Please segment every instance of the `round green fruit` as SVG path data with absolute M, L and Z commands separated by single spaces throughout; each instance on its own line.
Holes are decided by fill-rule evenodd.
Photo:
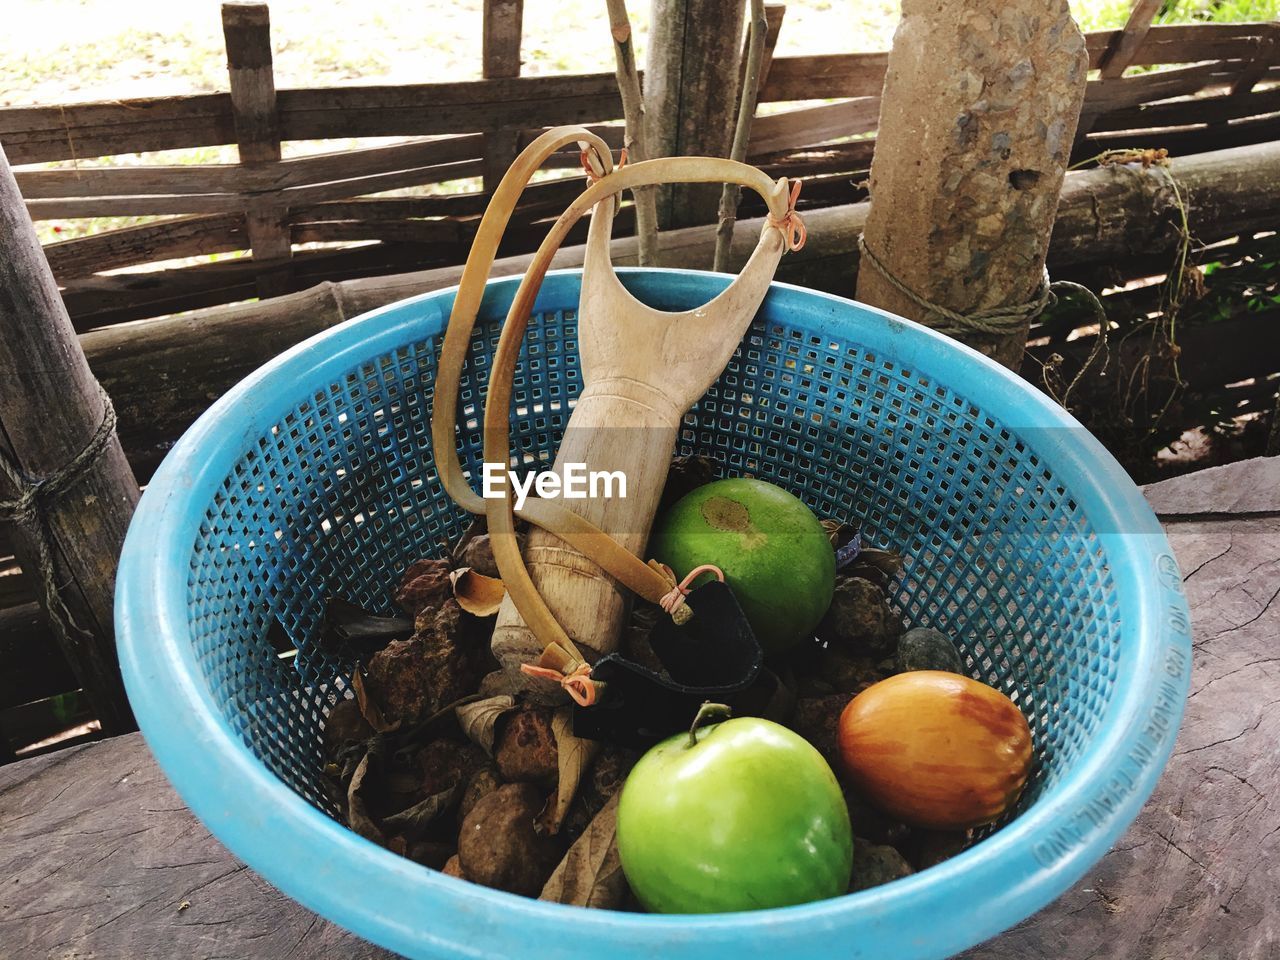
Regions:
M 795 496 L 767 482 L 745 478 L 719 480 L 694 490 L 671 507 L 655 527 L 649 554 L 670 566 L 680 578 L 702 563 L 719 566 L 766 654 L 780 653 L 810 636 L 832 602 L 835 574 L 835 557 L 828 535 L 810 509 Z
M 680 734 L 653 747 L 635 766 L 623 787 L 617 814 L 617 840 L 623 870 L 634 893 L 648 910 L 665 913 L 712 913 L 786 906 L 842 895 L 848 888 L 852 864 L 852 837 L 848 811 L 835 776 L 818 751 L 797 734 L 773 722 L 756 718 L 737 718 L 697 730 L 694 743 L 690 734 Z

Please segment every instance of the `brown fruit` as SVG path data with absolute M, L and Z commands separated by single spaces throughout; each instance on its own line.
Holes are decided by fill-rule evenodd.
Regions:
M 550 788 L 556 784 L 558 775 L 558 749 L 551 725 L 551 714 L 549 710 L 535 707 L 526 707 L 508 716 L 495 743 L 494 759 L 502 778 L 509 782 L 534 782 Z
M 850 778 L 871 801 L 907 825 L 943 830 L 963 829 L 995 820 L 1015 802 L 1027 778 L 1032 758 L 1031 735 L 1026 721 L 1016 704 L 994 689 L 964 676 L 938 671 L 916 671 L 897 675 L 875 684 L 854 698 L 842 713 L 837 736 L 842 765 Z
M 450 565 L 448 561 L 423 559 L 412 564 L 405 573 L 396 591 L 395 602 L 410 615 L 415 617 L 424 610 L 437 607 L 452 595 L 449 573 Z
M 478 801 L 462 823 L 458 845 L 459 862 L 463 875 L 473 882 L 535 898 L 561 858 L 563 850 L 558 839 L 538 832 L 535 821 L 546 802 L 546 795 L 530 782 L 503 785 Z

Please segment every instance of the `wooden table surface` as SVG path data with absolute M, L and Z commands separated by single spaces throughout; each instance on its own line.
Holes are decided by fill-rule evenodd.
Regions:
M 1077 886 L 1025 923 L 964 955 L 971 960 L 1120 960 L 1280 960 L 1280 601 L 1280 457 L 1203 471 L 1146 488 L 1147 497 L 1163 521 L 1185 576 L 1195 635 L 1191 694 L 1173 758 L 1137 822 Z M 361 960 L 392 957 L 295 904 L 237 861 L 196 821 L 172 791 L 136 733 L 0 768 L 0 958 L 93 958 L 99 960 L 302 958 Z

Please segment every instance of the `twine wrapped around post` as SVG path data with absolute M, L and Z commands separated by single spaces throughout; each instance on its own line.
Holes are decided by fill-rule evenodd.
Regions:
M 973 0 L 959 5 L 927 0 L 905 0 L 887 66 L 876 149 L 870 176 L 871 201 L 864 241 L 884 268 L 859 271 L 857 299 L 927 324 L 941 317 L 970 345 L 1015 370 L 1021 363 L 1030 311 L 1048 295 L 1043 275 L 1046 252 L 1086 85 L 1089 54 L 1065 0 Z M 905 290 L 970 320 L 967 324 L 926 309 Z
M 105 734 L 123 733 L 135 728 L 115 656 L 113 600 L 117 560 L 140 489 L 120 446 L 112 404 L 90 370 L 8 162 L 0 150 L 0 333 L 0 470 L 0 517 L 13 521 L 11 538 L 20 564 L 37 584 L 60 647 Z
M 99 387 L 104 413 L 102 423 L 82 451 L 61 469 L 46 477 L 34 479 L 25 476 L 15 461 L 0 449 L 0 469 L 7 477 L 19 494 L 15 499 L 0 500 L 0 520 L 10 521 L 28 528 L 38 547 L 38 570 L 43 604 L 50 621 L 66 636 L 73 632 L 88 637 L 90 632 L 78 624 L 59 592 L 54 558 L 55 546 L 48 516 L 49 509 L 65 491 L 74 486 L 108 446 L 115 434 L 116 414 L 109 396 Z
M 857 241 L 862 263 L 870 265 L 885 281 L 923 311 L 922 319 L 935 330 L 956 338 L 975 333 L 993 336 L 1015 336 L 1046 310 L 1056 305 L 1062 295 L 1078 295 L 1093 312 L 1099 330 L 1094 348 L 1058 400 L 1066 408 L 1071 393 L 1085 372 L 1101 358 L 1105 369 L 1109 323 L 1102 302 L 1094 292 L 1084 285 L 1070 281 L 1052 281 L 1047 268 L 1033 298 L 1025 303 L 976 311 L 966 314 L 931 301 L 915 292 L 890 272 L 883 262 L 867 246 L 864 235 L 859 234 Z

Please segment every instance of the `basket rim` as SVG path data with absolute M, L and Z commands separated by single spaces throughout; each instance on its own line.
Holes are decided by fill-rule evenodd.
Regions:
M 1189 685 L 1190 635 L 1177 567 L 1158 521 L 1124 470 L 1077 421 L 1004 367 L 926 327 L 851 300 L 774 281 L 766 299 L 772 308 L 794 306 L 813 332 L 854 333 L 858 344 L 923 373 L 946 369 L 945 384 L 1014 430 L 1062 427 L 1049 450 L 1028 442 L 1073 494 L 1099 534 L 1120 599 L 1121 659 L 1114 691 L 1090 743 L 1069 770 L 1022 815 L 977 845 L 933 868 L 880 887 L 822 902 L 742 914 L 661 916 L 585 909 L 538 901 L 481 887 L 418 865 L 367 841 L 313 807 L 253 756 L 224 719 L 199 676 L 188 633 L 187 558 L 207 504 L 250 442 L 300 397 L 299 384 L 326 382 L 357 363 L 443 329 L 456 287 L 432 291 L 367 312 L 297 344 L 247 377 L 211 406 L 172 448 L 139 503 L 125 543 L 117 578 L 116 632 L 126 688 L 144 737 L 178 794 L 221 842 L 283 892 L 354 933 L 409 956 L 507 957 L 531 953 L 572 958 L 582 943 L 620 958 L 669 957 L 812 955 L 939 957 L 981 942 L 1029 916 L 1072 885 L 1128 827 L 1151 792 L 1171 752 Z M 733 278 L 690 270 L 626 268 L 617 271 L 628 288 L 683 292 L 708 300 Z M 548 272 L 535 310 L 576 305 L 580 269 Z M 511 301 L 519 276 L 489 281 L 487 307 Z M 1141 762 L 1128 763 L 1144 734 L 1150 736 Z

